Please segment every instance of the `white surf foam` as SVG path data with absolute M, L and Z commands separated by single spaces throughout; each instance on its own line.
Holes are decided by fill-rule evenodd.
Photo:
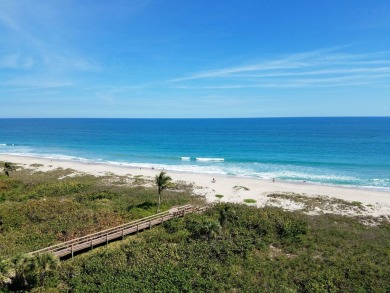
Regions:
M 184 161 L 190 161 L 191 159 L 191 157 L 181 157 L 181 160 Z
M 207 162 L 219 162 L 224 161 L 224 158 L 196 158 L 196 161 Z
M 33 157 L 40 158 L 57 160 L 66 161 L 70 161 L 89 162 L 95 162 L 96 160 L 87 159 L 82 157 L 78 157 L 65 155 L 59 154 L 45 154 L 29 152 L 8 152 L 4 154 L 6 154 L 24 157 Z

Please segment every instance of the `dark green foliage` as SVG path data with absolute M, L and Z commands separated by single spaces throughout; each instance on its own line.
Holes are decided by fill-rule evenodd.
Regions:
M 57 270 L 59 266 L 59 259 L 52 254 L 45 253 L 43 254 L 35 255 L 33 256 L 20 254 L 8 261 L 13 272 L 9 280 L 4 286 L 7 290 L 20 292 L 29 291 L 34 288 L 36 292 L 39 288 L 44 289 L 54 287 L 58 284 Z
M 7 286 L 11 283 L 13 278 L 14 278 L 16 273 L 13 264 L 12 266 L 12 262 L 4 260 L 0 260 L 0 288 L 3 287 Z
M 181 219 L 176 218 L 169 221 L 163 223 L 163 225 L 165 229 L 168 233 L 173 234 L 178 232 L 184 229 L 185 227 L 185 222 L 181 221 L 183 220 Z
M 306 234 L 307 230 L 307 223 L 304 221 L 300 219 L 293 219 L 286 217 L 282 217 L 282 218 L 277 220 L 276 227 L 276 229 L 277 233 L 282 240 L 287 241 L 300 241 L 302 235 Z
M 189 232 L 191 237 L 195 239 L 205 238 L 206 239 L 216 238 L 219 233 L 220 233 L 221 227 L 218 221 L 210 218 L 206 216 L 192 215 L 190 215 L 186 217 L 185 223 L 185 227 Z
M 155 176 L 155 182 L 158 188 L 158 203 L 157 212 L 161 211 L 160 210 L 161 200 L 161 192 L 166 189 L 172 185 L 171 182 L 172 181 L 171 177 L 166 174 L 165 172 L 161 171 L 160 174 Z
M 339 216 L 326 215 L 313 217 L 287 212 L 277 209 L 258 209 L 241 205 L 219 204 L 203 215 L 193 215 L 168 222 L 162 226 L 143 233 L 111 248 L 104 248 L 65 262 L 60 271 L 60 281 L 76 292 L 229 292 L 235 291 L 242 292 L 388 292 L 390 272 L 389 261 L 390 227 L 387 222 L 377 227 L 367 227 L 359 224 L 356 220 Z M 216 235 L 210 238 L 209 227 L 220 227 L 214 230 Z
M 62 263 L 61 267 L 55 270 L 40 270 L 46 266 L 33 265 L 22 256 L 13 258 L 16 272 L 14 285 L 0 290 L 29 290 L 37 292 L 390 292 L 390 224 L 386 222 L 374 227 L 364 226 L 356 219 L 332 215 L 309 216 L 296 212 L 287 212 L 274 208 L 259 209 L 245 205 L 223 204 L 219 203 L 205 213 L 172 220 L 152 229 L 127 238 L 124 242 L 111 243 L 108 247 L 101 247 Z M 158 204 L 155 190 L 139 186 L 107 185 L 102 180 L 109 179 L 87 176 L 58 180 L 67 170 L 24 175 L 23 170 L 16 170 L 10 179 L 2 175 L 0 182 L 0 256 L 6 258 L 78 236 L 93 232 L 154 213 Z M 181 192 L 167 190 L 161 208 L 165 210 L 175 205 L 202 202 L 185 191 Z M 14 274 L 4 265 L 2 272 Z
M 11 164 L 13 163 L 8 162 L 4 162 L 4 166 L 3 169 L 4 173 L 8 178 L 10 175 L 10 173 L 8 172 L 14 171 L 17 169 Z
M 253 204 L 257 202 L 256 200 L 252 199 L 244 199 L 244 202 L 249 204 Z
M 72 174 L 72 170 L 58 170 L 42 173 L 32 173 L 27 170 L 19 169 L 13 173 L 12 179 L 5 176 L 0 177 L 0 257 L 9 258 L 21 252 L 25 253 L 57 243 L 112 227 L 136 219 L 151 215 L 156 212 L 157 202 L 156 193 L 154 189 L 137 186 L 109 185 L 104 181 L 112 179 L 108 177 L 83 176 L 58 180 L 66 175 Z M 161 207 L 164 211 L 173 206 L 177 206 L 189 203 L 202 203 L 201 199 L 189 196 L 186 192 L 172 192 L 166 191 L 164 202 Z

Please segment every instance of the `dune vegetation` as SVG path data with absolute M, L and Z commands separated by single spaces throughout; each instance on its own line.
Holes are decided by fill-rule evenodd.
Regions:
M 383 220 L 371 226 L 363 224 L 361 219 L 328 214 L 312 216 L 299 212 L 289 212 L 276 208 L 265 208 L 261 209 L 243 204 L 226 204 L 218 202 L 202 214 L 196 214 L 172 220 L 152 229 L 102 247 L 59 263 L 49 255 L 29 258 L 23 254 L 43 247 L 156 213 L 159 201 L 157 188 L 153 179 L 114 176 L 96 177 L 83 174 L 74 175 L 74 171 L 60 169 L 49 172 L 34 172 L 28 169 L 17 168 L 7 176 L 0 176 L 0 268 L 0 292 L 26 291 L 41 292 L 390 292 L 390 224 Z M 191 186 L 180 183 L 165 190 L 161 195 L 161 210 L 184 204 L 205 205 L 203 198 L 192 195 Z

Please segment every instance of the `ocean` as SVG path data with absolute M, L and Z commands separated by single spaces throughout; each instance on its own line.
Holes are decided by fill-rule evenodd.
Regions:
M 340 117 L 336 118 L 286 118 L 210 119 L 0 119 L 0 153 L 49 158 L 144 167 L 162 168 L 170 170 L 212 174 L 229 175 L 290 181 L 304 181 L 323 184 L 390 190 L 390 117 Z

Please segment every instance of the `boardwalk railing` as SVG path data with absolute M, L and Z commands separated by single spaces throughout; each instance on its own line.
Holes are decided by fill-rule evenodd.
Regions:
M 92 248 L 97 245 L 104 243 L 108 244 L 109 241 L 124 238 L 124 236 L 135 233 L 142 230 L 149 229 L 154 226 L 162 223 L 173 218 L 181 217 L 190 213 L 198 213 L 204 211 L 205 208 L 198 208 L 191 205 L 185 205 L 183 206 L 171 209 L 171 210 L 160 213 L 134 221 L 112 228 L 101 231 L 68 241 L 51 246 L 35 251 L 28 253 L 32 255 L 43 253 L 52 253 L 60 258 L 71 255 L 73 257 L 74 253 L 85 249 Z

